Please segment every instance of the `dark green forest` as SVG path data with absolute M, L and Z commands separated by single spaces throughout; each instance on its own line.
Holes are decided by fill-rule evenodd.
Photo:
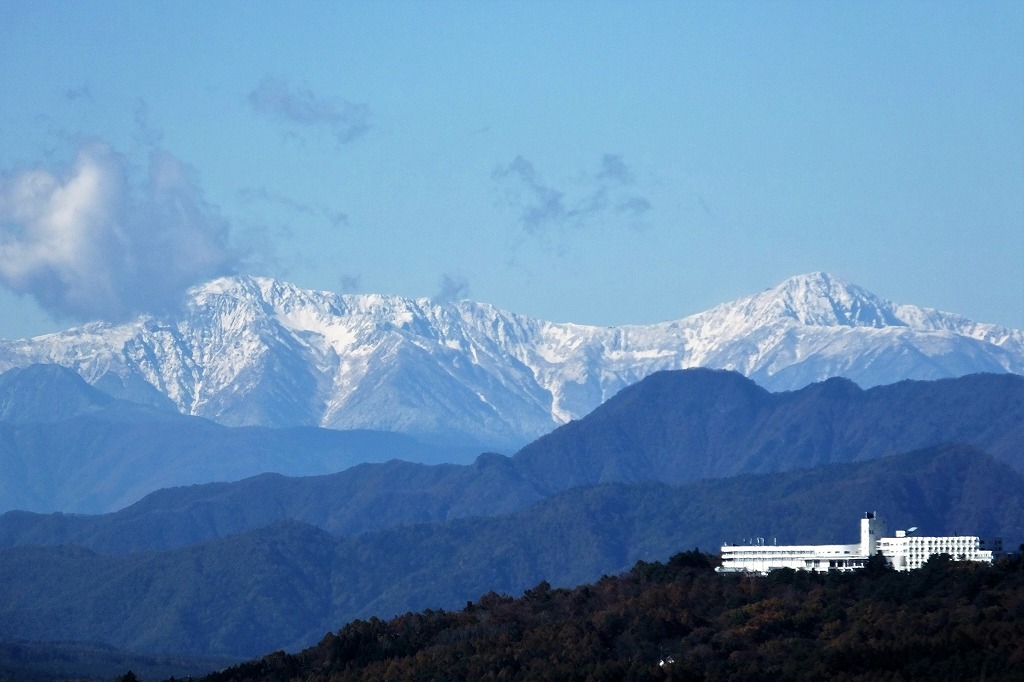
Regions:
M 780 569 L 766 576 L 721 576 L 712 571 L 717 558 L 695 551 L 679 553 L 664 563 L 639 562 L 625 574 L 571 589 L 555 589 L 544 581 L 516 599 L 491 592 L 461 610 L 412 612 L 389 620 L 357 620 L 324 637 L 318 645 L 293 655 L 281 652 L 210 675 L 203 682 L 394 680 L 893 680 L 1019 680 L 1024 664 L 1024 563 L 1020 554 L 1002 558 L 993 566 L 952 562 L 947 555 L 936 556 L 918 571 L 897 574 L 880 561 L 855 574 L 819 575 Z

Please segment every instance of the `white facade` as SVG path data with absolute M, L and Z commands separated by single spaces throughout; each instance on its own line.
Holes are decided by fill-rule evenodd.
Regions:
M 935 537 L 907 535 L 905 531 L 897 531 L 895 537 L 879 540 L 879 549 L 893 567 L 899 570 L 911 570 L 919 568 L 934 554 L 948 554 L 955 560 L 984 562 L 991 563 L 995 554 L 1002 553 L 1002 542 L 1000 538 L 983 538 L 976 536 L 939 536 Z
M 818 572 L 839 571 L 847 571 L 862 567 L 867 558 L 861 552 L 861 544 L 848 545 L 809 545 L 787 546 L 761 545 L 737 545 L 725 546 L 721 548 L 723 563 L 718 572 L 735 572 L 766 573 L 773 569 L 786 568 Z
M 885 522 L 873 512 L 866 512 L 860 522 L 860 551 L 863 556 L 868 557 L 874 555 L 878 549 L 879 540 L 885 535 L 887 530 Z
M 956 536 L 932 537 L 914 536 L 903 530 L 896 531 L 895 537 L 886 537 L 886 523 L 874 513 L 868 512 L 860 522 L 860 543 L 847 545 L 726 545 L 721 548 L 722 564 L 717 570 L 724 573 L 739 572 L 765 574 L 774 569 L 787 568 L 820 572 L 842 572 L 862 569 L 870 557 L 880 552 L 895 570 L 907 571 L 919 568 L 934 554 L 949 554 L 954 560 L 975 561 L 991 563 L 994 555 L 1002 552 L 1002 541 L 998 538 L 981 538 L 977 536 Z

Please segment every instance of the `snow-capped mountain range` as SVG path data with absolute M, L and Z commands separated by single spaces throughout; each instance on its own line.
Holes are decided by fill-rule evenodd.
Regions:
M 305 425 L 397 431 L 422 437 L 506 448 L 519 445 L 585 414 L 624 387 L 656 371 L 701 366 L 737 370 L 772 390 L 790 390 L 833 376 L 844 376 L 865 387 L 908 379 L 933 379 L 979 372 L 1024 373 L 1024 332 L 930 309 L 892 303 L 826 273 L 795 276 L 772 289 L 679 320 L 644 326 L 601 327 L 540 321 L 470 301 L 444 303 L 382 295 L 345 295 L 305 290 L 278 280 L 254 277 L 221 278 L 192 289 L 180 313 L 161 317 L 146 316 L 122 325 L 98 323 L 24 340 L 0 341 L 0 371 L 36 363 L 54 363 L 74 369 L 90 383 L 115 396 L 164 406 L 229 425 Z

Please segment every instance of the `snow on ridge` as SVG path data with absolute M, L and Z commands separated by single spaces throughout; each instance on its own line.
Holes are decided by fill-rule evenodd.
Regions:
M 481 438 L 523 442 L 561 423 L 582 416 L 622 388 L 657 370 L 704 366 L 739 370 L 771 389 L 788 389 L 832 376 L 845 376 L 865 386 L 908 378 L 931 378 L 975 371 L 1024 372 L 1024 332 L 976 322 L 955 314 L 890 302 L 823 272 L 792 277 L 774 288 L 680 319 L 656 324 L 607 327 L 541 321 L 472 301 L 442 302 L 376 294 L 346 294 L 306 290 L 268 277 L 223 277 L 193 288 L 180 314 L 113 325 L 98 323 L 22 341 L 0 341 L 0 371 L 34 362 L 51 362 L 74 368 L 91 383 L 116 374 L 126 384 L 140 380 L 172 400 L 182 411 L 230 424 L 311 424 L 348 428 L 399 428 L 413 433 L 447 430 Z

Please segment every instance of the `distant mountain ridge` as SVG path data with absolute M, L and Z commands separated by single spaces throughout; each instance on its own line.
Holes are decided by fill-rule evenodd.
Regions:
M 512 456 L 483 454 L 471 465 L 363 464 L 332 475 L 303 478 L 263 475 L 241 481 L 161 490 L 118 512 L 99 516 L 10 512 L 0 517 L 0 640 L 86 640 L 138 651 L 250 656 L 279 648 L 306 646 L 353 618 L 459 606 L 491 590 L 515 593 L 544 581 L 572 585 L 695 546 L 713 551 L 721 542 L 775 536 L 782 542 L 839 542 L 856 538 L 856 518 L 866 509 L 878 510 L 896 527 L 918 526 L 923 533 L 977 533 L 1003 536 L 1012 549 L 1024 536 L 1024 376 L 985 374 L 933 381 L 910 381 L 864 390 L 847 380 L 832 379 L 791 392 L 771 393 L 740 374 L 723 370 L 691 369 L 655 373 L 618 394 L 582 420 L 561 427 Z M 22 428 L 38 439 L 81 421 L 104 422 L 89 412 L 54 424 L 2 424 L 0 447 Z M 210 429 L 253 434 L 253 448 L 277 432 L 257 426 L 230 429 L 193 417 L 168 415 L 167 423 L 202 423 Z M 200 431 L 193 442 L 163 431 L 158 441 L 176 441 L 187 450 L 209 439 Z M 47 376 L 82 381 L 69 371 L 40 367 Z M 220 441 L 212 441 L 202 458 L 216 462 Z M 137 452 L 142 432 L 132 431 L 123 439 Z M 0 476 L 18 472 L 4 460 Z M 69 443 L 91 442 L 91 437 L 73 436 Z M 320 430 L 320 438 L 347 433 Z M 126 458 L 123 470 L 140 460 Z
M 0 423 L 25 425 L 32 424 L 54 424 L 75 418 L 96 417 L 119 421 L 170 421 L 181 415 L 144 404 L 115 398 L 109 394 L 90 385 L 74 371 L 58 365 L 34 364 L 0 373 Z
M 342 431 L 307 427 L 272 429 L 265 427 L 226 427 L 208 420 L 114 398 L 86 383 L 76 372 L 56 365 L 33 365 L 0 374 L 0 512 L 12 509 L 82 513 L 99 513 L 121 508 L 160 488 L 215 481 L 233 481 L 270 471 L 296 476 L 332 473 L 364 462 L 383 462 L 397 458 L 417 462 L 436 462 L 466 459 L 467 453 L 422 443 L 402 434 L 357 430 Z
M 192 289 L 180 312 L 160 318 L 146 317 L 121 325 L 98 323 L 26 340 L 0 341 L 0 370 L 49 362 L 74 369 L 93 385 L 117 397 L 145 402 L 229 425 L 306 426 L 394 431 L 445 442 L 512 449 L 586 414 L 620 390 L 657 371 L 701 366 L 737 370 L 771 390 L 790 390 L 834 376 L 844 376 L 866 387 L 907 378 L 932 379 L 982 372 L 1024 373 L 1024 332 L 929 309 L 891 303 L 823 272 L 793 277 L 774 288 L 680 320 L 644 326 L 600 327 L 540 321 L 469 301 L 443 303 L 377 295 L 347 295 L 308 291 L 277 280 L 253 277 L 222 278 Z
M 746 474 L 784 472 L 825 465 L 869 460 L 948 443 L 966 443 L 1024 474 L 1024 376 L 987 374 L 933 381 L 909 381 L 863 390 L 845 379 L 831 379 L 793 392 L 771 393 L 735 371 L 692 369 L 656 373 L 621 392 L 583 419 L 564 425 L 509 457 L 487 453 L 468 466 L 448 464 L 433 466 L 396 461 L 358 466 L 328 475 L 304 478 L 263 475 L 232 483 L 218 483 L 157 491 L 125 509 L 101 516 L 10 514 L 0 515 L 0 547 L 11 544 L 84 544 L 96 550 L 117 552 L 167 548 L 221 537 L 286 519 L 296 519 L 339 535 L 355 535 L 400 525 L 444 522 L 472 516 L 491 516 L 516 512 L 549 496 L 575 487 L 612 483 L 678 483 Z M 156 487 L 139 464 L 208 461 L 249 467 L 257 454 L 302 447 L 294 459 L 311 467 L 348 443 L 345 432 L 318 430 L 318 441 L 255 427 L 232 429 L 180 415 L 176 420 L 201 422 L 197 433 L 168 431 L 163 425 L 148 437 L 145 428 L 131 427 L 128 437 L 107 438 L 115 444 L 130 443 L 133 449 L 77 471 L 70 465 L 83 441 L 103 443 L 90 430 L 66 443 L 39 438 L 43 448 L 22 452 L 18 462 L 54 459 L 65 462 L 26 482 L 5 452 L 6 441 L 0 424 L 0 489 L 29 490 L 44 474 L 58 480 L 61 492 L 107 486 L 133 470 Z M 174 445 L 163 455 L 158 447 L 169 440 Z
M 429 608 L 458 608 L 490 591 L 518 594 L 544 580 L 556 585 L 573 585 L 624 570 L 639 560 L 661 559 L 694 545 L 713 552 L 724 539 L 776 534 L 781 542 L 855 542 L 859 513 L 878 504 L 895 527 L 920 526 L 923 532 L 946 534 L 965 530 L 1019 537 L 1024 517 L 1024 476 L 971 447 L 947 446 L 882 459 L 793 472 L 694 482 L 678 486 L 655 483 L 614 484 L 572 489 L 510 515 L 456 519 L 444 523 L 403 525 L 341 539 L 304 522 L 284 521 L 188 547 L 113 556 L 70 545 L 55 547 L 23 546 L 0 550 L 0 640 L 88 640 L 144 652 L 183 652 L 248 657 L 279 649 L 308 646 L 353 618 L 391 615 Z
M 699 369 L 658 372 L 624 390 L 588 415 L 534 441 L 515 454 L 516 467 L 531 480 L 543 482 L 549 492 L 595 483 L 654 480 L 673 483 L 738 475 L 787 471 L 844 462 L 861 461 L 946 443 L 969 443 L 1024 473 L 1024 377 L 1013 374 L 982 374 L 930 381 L 904 381 L 863 390 L 847 379 L 834 378 L 794 391 L 771 393 L 734 371 Z

